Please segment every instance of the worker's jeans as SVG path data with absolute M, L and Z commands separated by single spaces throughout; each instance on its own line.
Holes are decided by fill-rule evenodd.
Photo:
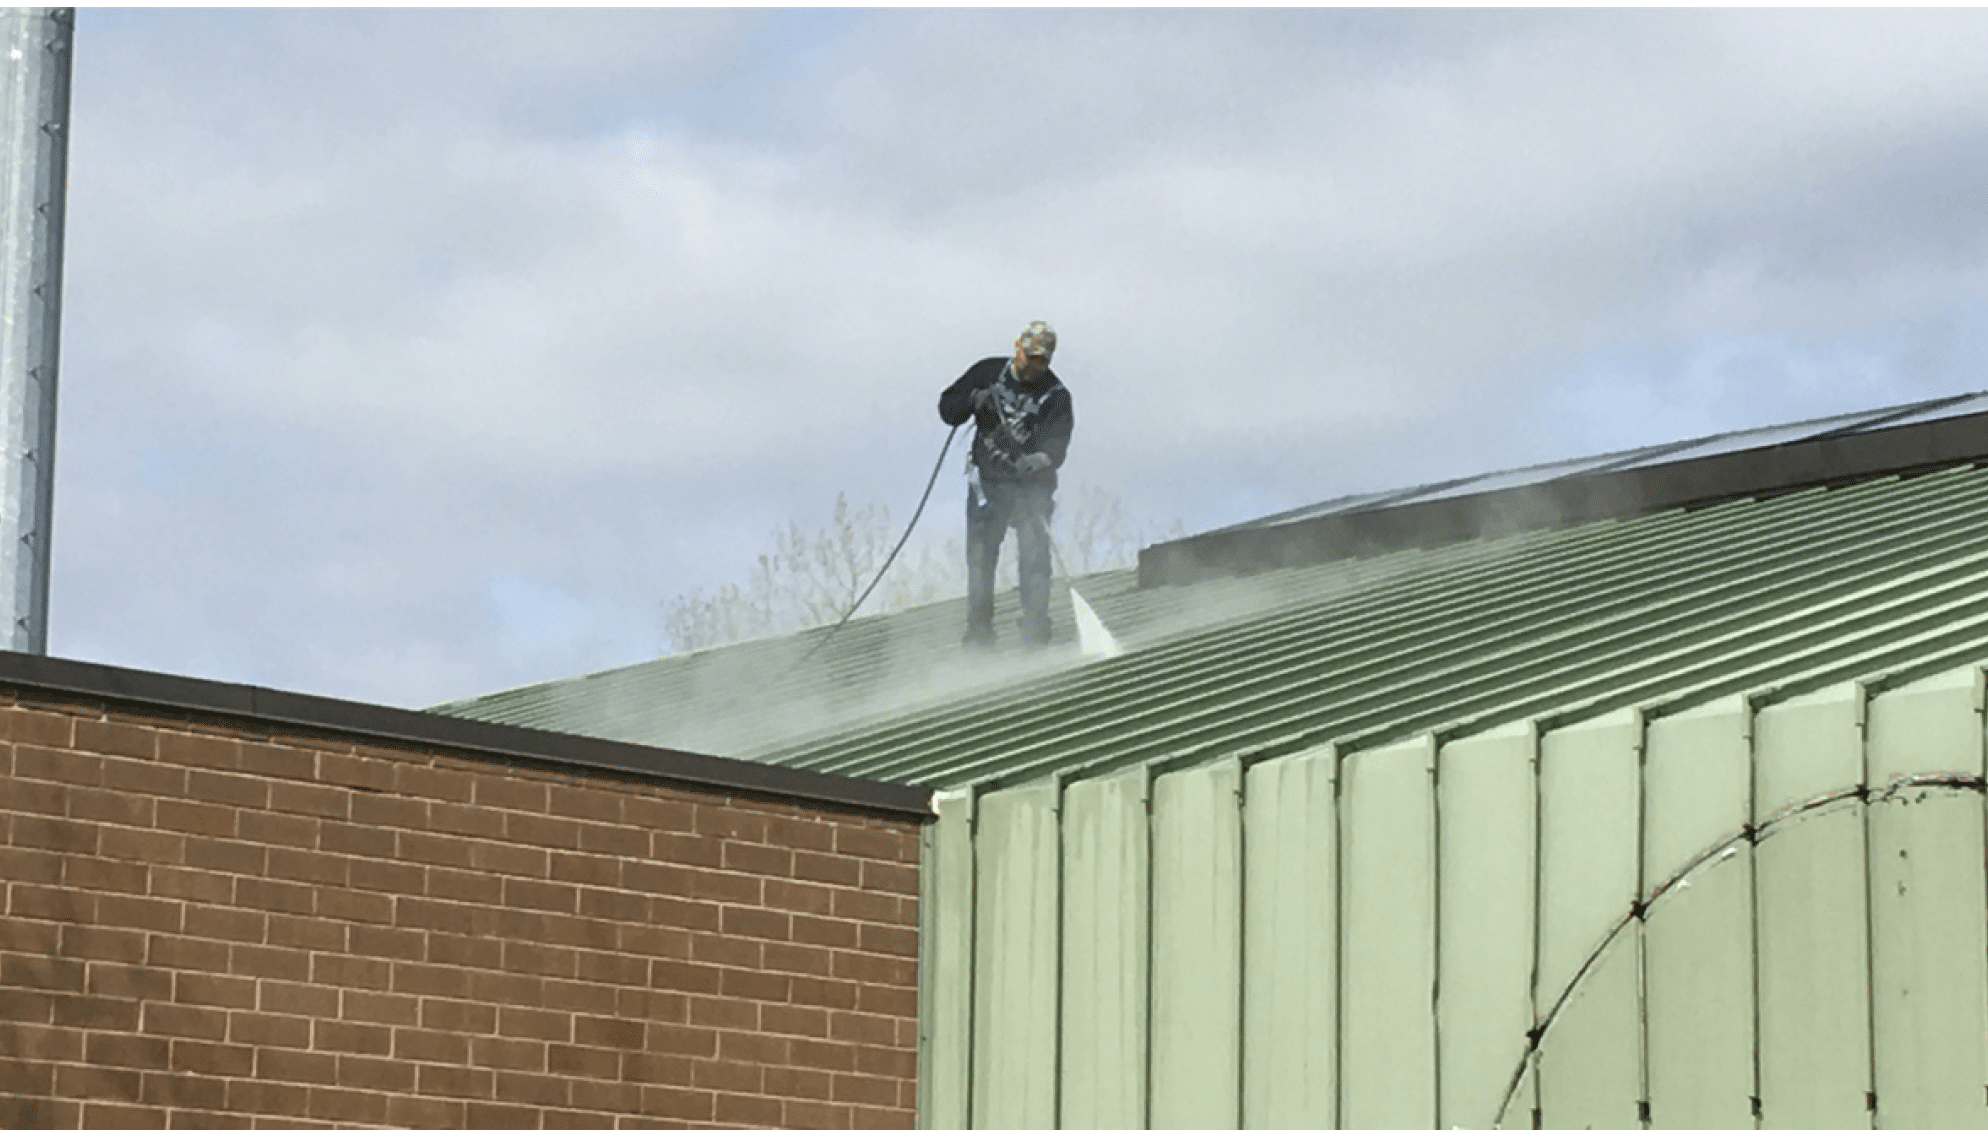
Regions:
M 1053 510 L 1053 491 L 998 480 L 982 483 L 980 491 L 968 490 L 966 550 L 968 578 L 968 643 L 985 643 L 993 641 L 993 582 L 1002 542 L 1011 525 L 1017 532 L 1019 594 L 1022 607 L 1022 635 L 1025 642 L 1036 645 L 1046 644 L 1051 637 L 1048 607 L 1051 578 L 1051 551 L 1048 529 Z

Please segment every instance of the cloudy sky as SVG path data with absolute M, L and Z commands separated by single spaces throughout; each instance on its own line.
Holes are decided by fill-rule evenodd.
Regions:
M 908 518 L 945 437 L 935 395 L 972 360 L 1004 351 L 1028 319 L 1052 320 L 1079 421 L 1064 482 L 1112 492 L 1139 522 L 1204 530 L 1332 496 L 1988 387 L 1988 16 L 1974 12 L 1256 11 L 203 11 L 83 9 L 77 23 L 50 652 L 67 657 L 412 707 L 640 660 L 665 649 L 658 610 L 670 596 L 743 578 L 777 524 L 824 524 L 838 492 Z M 926 521 L 935 537 L 956 532 L 961 486 L 949 464 Z

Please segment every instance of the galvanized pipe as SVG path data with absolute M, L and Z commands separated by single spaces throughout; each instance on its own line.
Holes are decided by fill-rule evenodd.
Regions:
M 0 165 L 0 603 L 0 647 L 32 654 L 46 654 L 61 294 L 74 9 L 0 8 L 0 153 L 6 158 Z

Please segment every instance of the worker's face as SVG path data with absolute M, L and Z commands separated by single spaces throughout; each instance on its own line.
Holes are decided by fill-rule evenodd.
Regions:
M 1017 375 L 1025 381 L 1037 381 L 1049 370 L 1049 359 L 1041 356 L 1031 356 L 1023 352 L 1022 346 L 1017 345 L 1013 364 Z

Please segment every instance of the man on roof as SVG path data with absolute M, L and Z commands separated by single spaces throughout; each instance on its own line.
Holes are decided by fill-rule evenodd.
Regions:
M 977 426 L 967 462 L 966 547 L 968 578 L 968 618 L 964 643 L 971 648 L 991 646 L 995 638 L 993 619 L 993 577 L 1007 528 L 1016 529 L 1022 639 L 1031 646 L 1045 646 L 1052 636 L 1048 611 L 1052 555 L 1048 529 L 1059 468 L 1064 461 L 1074 425 L 1071 395 L 1049 366 L 1058 341 L 1055 331 L 1042 320 L 1026 325 L 1015 344 L 1012 357 L 990 357 L 973 364 L 939 396 L 938 411 L 943 422 L 956 428 L 972 418 Z

